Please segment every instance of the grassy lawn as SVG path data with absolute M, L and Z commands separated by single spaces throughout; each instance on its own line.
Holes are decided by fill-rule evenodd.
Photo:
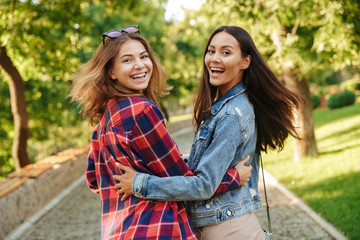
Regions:
M 265 169 L 269 172 L 311 207 L 324 218 L 335 226 L 347 236 L 351 239 L 360 239 L 360 125 L 360 105 L 354 105 L 338 109 L 319 109 L 314 111 L 315 131 L 318 149 L 320 154 L 318 157 L 305 159 L 297 163 L 293 162 L 293 140 L 289 139 L 283 151 L 279 153 L 275 152 L 271 152 L 267 155 L 263 154 L 264 164 Z
M 191 112 L 190 114 L 180 115 L 178 115 L 170 117 L 170 122 L 173 123 L 186 120 L 192 119 L 193 115 Z

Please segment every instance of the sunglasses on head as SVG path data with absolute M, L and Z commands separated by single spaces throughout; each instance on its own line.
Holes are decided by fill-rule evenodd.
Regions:
M 122 35 L 122 33 L 140 33 L 140 30 L 139 25 L 131 25 L 133 26 L 128 26 L 123 28 L 123 29 L 118 30 L 114 30 L 103 33 L 103 45 L 105 45 L 105 38 L 107 37 L 113 39 L 114 39 Z

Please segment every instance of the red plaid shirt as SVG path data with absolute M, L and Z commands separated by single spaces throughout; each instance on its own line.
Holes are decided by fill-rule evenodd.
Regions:
M 167 201 L 153 201 L 132 196 L 121 202 L 121 196 L 117 195 L 113 175 L 121 174 L 120 170 L 114 165 L 116 161 L 133 168 L 138 171 L 163 177 L 179 175 L 193 176 L 194 172 L 190 169 L 182 159 L 177 146 L 167 132 L 162 115 L 157 105 L 150 101 L 139 97 L 111 99 L 108 103 L 107 108 L 102 118 L 95 128 L 92 137 L 92 143 L 88 158 L 86 177 L 87 183 L 91 190 L 100 195 L 102 212 L 101 217 L 101 225 L 102 239 L 147 240 L 157 239 L 161 240 L 174 239 L 197 239 L 189 222 L 183 202 Z M 239 176 L 236 169 L 229 169 L 215 195 L 239 187 Z

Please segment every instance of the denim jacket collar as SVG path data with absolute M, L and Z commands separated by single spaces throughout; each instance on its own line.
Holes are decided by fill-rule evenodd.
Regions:
M 237 96 L 245 91 L 246 89 L 243 83 L 243 81 L 241 81 L 229 90 L 224 96 L 219 99 L 215 101 L 214 105 L 211 107 L 211 111 L 212 115 L 214 115 L 224 106 L 226 102 Z

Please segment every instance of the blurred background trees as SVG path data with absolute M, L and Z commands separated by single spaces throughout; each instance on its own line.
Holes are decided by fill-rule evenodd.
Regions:
M 320 1 L 288 0 L 256 0 L 252 1 L 244 0 L 208 0 L 201 10 L 188 15 L 194 26 L 201 26 L 212 29 L 216 26 L 223 25 L 236 25 L 241 26 L 249 31 L 261 53 L 265 56 L 269 64 L 278 74 L 279 78 L 283 80 L 286 86 L 301 96 L 304 102 L 296 113 L 296 123 L 301 140 L 295 140 L 295 162 L 305 157 L 318 155 L 317 146 L 314 131 L 312 98 L 310 91 L 310 84 L 320 82 L 339 83 L 347 75 L 355 76 L 359 72 L 359 19 L 354 16 L 358 16 L 360 3 L 353 1 L 336 1 L 332 0 Z M 310 78 L 315 82 L 309 82 Z
M 162 99 L 161 106 L 165 115 L 172 115 L 190 111 L 201 73 L 203 48 L 210 33 L 220 25 L 238 25 L 247 30 L 253 38 L 259 50 L 286 85 L 301 95 L 304 99 L 305 103 L 298 113 L 298 121 L 304 141 L 296 143 L 296 159 L 318 154 L 312 121 L 313 99 L 315 94 L 320 100 L 347 89 L 358 96 L 359 86 L 360 5 L 357 1 L 345 0 L 281 0 L 207 0 L 200 9 L 186 10 L 184 19 L 180 21 L 166 20 L 165 15 L 166 0 L 119 0 L 115 1 L 49 0 L 1 0 L 0 9 L 0 94 L 0 155 L 1 175 L 5 175 L 15 169 L 69 147 L 88 143 L 92 128 L 87 122 L 80 119 L 78 113 L 79 107 L 72 103 L 66 98 L 71 82 L 70 76 L 77 70 L 80 65 L 88 60 L 102 40 L 102 33 L 112 29 L 119 29 L 128 25 L 139 24 L 143 35 L 148 39 L 167 71 L 170 83 L 173 87 L 171 94 Z

